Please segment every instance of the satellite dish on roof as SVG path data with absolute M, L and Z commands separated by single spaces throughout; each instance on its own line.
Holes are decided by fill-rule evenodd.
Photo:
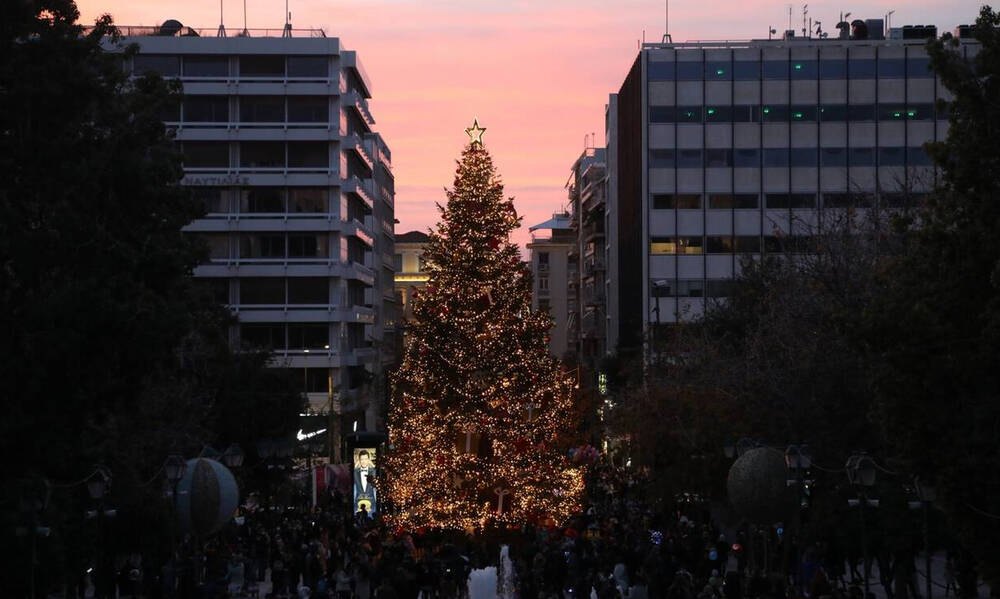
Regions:
M 170 19 L 163 22 L 159 29 L 158 35 L 165 36 L 176 36 L 181 30 L 183 26 L 180 22 L 174 19 Z

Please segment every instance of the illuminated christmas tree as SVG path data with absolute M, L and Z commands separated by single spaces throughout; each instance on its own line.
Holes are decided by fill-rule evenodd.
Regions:
M 473 140 L 464 150 L 437 230 L 432 232 L 424 253 L 429 282 L 415 297 L 404 360 L 394 379 L 389 435 L 393 449 L 387 457 L 387 492 L 395 508 L 389 517 L 404 527 L 480 528 L 489 525 L 509 525 L 540 519 L 564 520 L 576 507 L 583 487 L 582 473 L 570 466 L 565 451 L 573 425 L 573 396 L 575 381 L 548 352 L 547 337 L 552 322 L 545 313 L 531 311 L 530 275 L 509 235 L 521 223 L 511 200 L 504 198 L 503 185 L 481 140 L 483 130 L 477 123 L 467 131 Z

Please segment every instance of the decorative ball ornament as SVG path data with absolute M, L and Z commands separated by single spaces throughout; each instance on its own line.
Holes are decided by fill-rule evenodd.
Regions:
M 198 537 L 206 537 L 216 532 L 232 519 L 239 503 L 239 490 L 233 474 L 222 464 L 215 460 L 204 458 L 196 458 L 188 460 L 184 475 L 177 484 L 175 501 L 179 523 L 183 532 L 193 534 Z
M 787 486 L 788 472 L 783 453 L 773 448 L 764 447 L 747 450 L 732 466 L 728 474 L 727 489 L 730 502 L 733 507 L 741 516 L 754 523 L 767 524 L 783 520 L 794 506 L 794 496 Z

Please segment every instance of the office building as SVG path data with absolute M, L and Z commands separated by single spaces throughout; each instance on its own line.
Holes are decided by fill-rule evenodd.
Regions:
M 347 431 L 372 431 L 382 429 L 385 367 L 389 366 L 396 313 L 393 258 L 394 187 L 389 148 L 377 131 L 368 103 L 373 87 L 357 55 L 318 30 L 253 31 L 227 38 L 169 21 L 159 28 L 122 27 L 125 43 L 137 43 L 141 52 L 124 65 L 137 75 L 152 69 L 183 84 L 184 101 L 177 112 L 164 116 L 184 155 L 184 184 L 192 187 L 208 212 L 186 228 L 186 233 L 203 237 L 211 251 L 210 261 L 196 268 L 195 276 L 213 289 L 238 320 L 231 333 L 234 346 L 272 349 L 275 367 L 293 369 L 305 386 L 310 413 L 339 415 Z

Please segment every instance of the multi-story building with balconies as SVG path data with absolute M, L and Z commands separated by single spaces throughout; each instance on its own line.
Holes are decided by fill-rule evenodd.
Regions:
M 169 29 L 122 28 L 126 42 L 138 44 L 140 52 L 124 66 L 136 74 L 152 70 L 182 83 L 184 96 L 178 112 L 164 116 L 184 155 L 184 180 L 204 202 L 207 214 L 184 229 L 205 239 L 211 251 L 210 261 L 198 267 L 194 276 L 213 288 L 239 321 L 232 331 L 233 344 L 273 350 L 275 367 L 294 369 L 301 376 L 311 413 L 338 414 L 352 431 L 376 430 L 382 426 L 380 378 L 391 357 L 393 323 L 398 319 L 394 290 L 394 187 L 389 148 L 378 133 L 368 104 L 372 85 L 357 55 L 318 30 L 286 31 L 283 37 L 258 36 L 259 32 L 233 37 L 205 37 L 178 25 Z
M 880 19 L 841 24 L 841 37 L 736 41 L 644 44 L 618 93 L 611 96 L 607 115 L 609 280 L 614 301 L 609 302 L 608 347 L 638 347 L 651 326 L 696 318 L 710 301 L 724 299 L 744 257 L 808 251 L 810 238 L 825 217 L 844 215 L 849 207 L 874 206 L 891 211 L 916 204 L 934 186 L 936 173 L 921 145 L 946 137 L 948 122 L 935 100 L 949 95 L 929 67 L 925 38 L 936 35 L 936 27 L 895 28 L 886 40 Z M 971 57 L 979 47 L 963 37 L 960 51 Z
M 571 340 L 569 333 L 570 320 L 577 309 L 578 301 L 575 288 L 569 282 L 578 279 L 577 267 L 570 262 L 570 253 L 576 245 L 576 236 L 568 213 L 559 213 L 543 223 L 530 227 L 531 241 L 526 245 L 530 255 L 530 268 L 533 276 L 532 287 L 532 309 L 546 311 L 554 322 L 549 334 L 549 349 L 551 354 L 558 358 L 564 358 L 568 352 L 572 353 Z

